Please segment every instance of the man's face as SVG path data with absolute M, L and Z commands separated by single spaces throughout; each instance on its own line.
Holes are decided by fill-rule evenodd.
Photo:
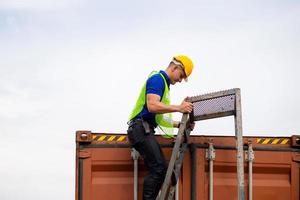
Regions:
M 174 86 L 177 82 L 181 82 L 183 78 L 184 79 L 186 77 L 185 74 L 183 67 L 182 67 L 178 65 L 176 66 L 175 66 L 173 71 L 172 72 L 172 76 L 170 78 L 172 86 L 173 84 Z

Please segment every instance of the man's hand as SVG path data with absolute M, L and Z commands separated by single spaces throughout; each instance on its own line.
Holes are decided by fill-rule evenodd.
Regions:
M 185 113 L 191 113 L 193 109 L 193 104 L 190 102 L 185 101 L 187 100 L 183 100 L 181 104 L 179 106 L 180 111 L 178 112 Z
M 173 127 L 175 128 L 179 128 L 180 124 L 180 122 L 178 121 L 173 121 Z

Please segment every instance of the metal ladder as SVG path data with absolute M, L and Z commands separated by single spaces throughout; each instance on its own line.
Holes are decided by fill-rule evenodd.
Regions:
M 192 114 L 183 114 L 171 157 L 163 185 L 160 193 L 156 199 L 159 200 L 166 200 L 164 199 L 172 200 L 175 192 L 175 186 L 180 175 L 185 151 L 188 147 L 188 140 L 191 130 L 191 122 L 216 118 L 234 115 L 234 116 L 237 156 L 237 182 L 238 200 L 244 200 L 244 171 L 243 148 L 242 123 L 240 89 L 236 88 L 228 90 L 216 92 L 188 98 L 187 101 L 193 103 L 194 108 Z M 212 200 L 213 198 L 213 191 L 210 189 L 210 198 Z M 211 189 L 214 186 L 210 184 Z

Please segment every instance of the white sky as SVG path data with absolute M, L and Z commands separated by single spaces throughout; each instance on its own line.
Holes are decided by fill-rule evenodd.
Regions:
M 179 1 L 175 0 L 157 1 L 147 1 L 133 0 L 129 1 L 31 0 L 0 0 L 0 7 L 0 155 L 2 159 L 0 166 L 0 186 L 0 199 L 7 200 L 74 199 L 75 181 L 75 130 L 85 130 L 100 132 L 125 133 L 127 117 L 148 74 L 153 70 L 164 69 L 174 55 L 185 54 L 193 58 L 195 69 L 188 82 L 171 87 L 171 95 L 174 103 L 179 104 L 184 97 L 238 87 L 242 89 L 243 129 L 245 135 L 283 135 L 288 136 L 299 133 L 300 127 L 299 119 L 300 107 L 299 83 L 300 45 L 300 2 L 296 0 L 278 1 Z M 197 123 L 194 134 L 220 134 L 233 135 L 232 117 L 210 121 Z

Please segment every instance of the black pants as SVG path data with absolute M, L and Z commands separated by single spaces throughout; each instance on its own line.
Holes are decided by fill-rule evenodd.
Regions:
M 129 140 L 131 144 L 140 154 L 144 158 L 144 162 L 149 171 L 148 175 L 144 178 L 143 195 L 143 200 L 155 200 L 158 194 L 165 177 L 167 169 L 166 162 L 160 146 L 156 140 L 154 136 L 154 131 L 153 127 L 150 127 L 150 133 L 146 133 L 142 123 L 142 119 L 138 119 L 131 123 L 130 123 L 129 127 L 127 131 Z

